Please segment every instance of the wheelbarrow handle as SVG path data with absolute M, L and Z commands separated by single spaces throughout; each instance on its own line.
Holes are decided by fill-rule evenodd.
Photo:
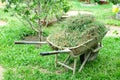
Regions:
M 47 42 L 34 41 L 15 41 L 15 44 L 47 44 Z
M 50 55 L 63 53 L 68 53 L 72 51 L 69 50 L 59 50 L 57 51 L 44 52 L 39 53 L 41 54 L 39 55 L 44 56 Z

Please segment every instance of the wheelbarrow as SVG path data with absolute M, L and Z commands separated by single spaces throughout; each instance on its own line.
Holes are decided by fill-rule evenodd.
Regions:
M 51 55 L 55 54 L 55 66 L 57 66 L 57 64 L 58 64 L 67 68 L 73 71 L 73 73 L 74 75 L 76 71 L 76 67 L 77 63 L 79 57 L 81 62 L 82 63 L 78 71 L 81 72 L 82 68 L 83 68 L 87 61 L 92 60 L 94 60 L 96 57 L 99 51 L 102 47 L 101 42 L 99 42 L 98 43 L 97 38 L 93 38 L 77 46 L 73 47 L 64 47 L 58 46 L 53 43 L 50 41 L 49 42 L 50 35 L 47 39 L 47 41 L 51 47 L 55 50 L 57 51 L 43 52 L 41 52 L 40 55 L 44 56 Z M 58 56 L 59 58 L 58 54 L 63 54 L 61 53 L 65 54 L 63 53 L 68 53 L 68 55 L 64 61 L 62 62 L 58 61 Z M 66 64 L 67 62 L 70 58 L 71 57 L 72 57 L 74 61 L 74 63 L 72 67 Z
M 39 54 L 42 56 L 52 55 L 55 54 L 55 66 L 60 65 L 65 67 L 73 71 L 73 75 L 74 75 L 76 71 L 76 67 L 78 59 L 79 57 L 81 62 L 82 63 L 78 71 L 81 72 L 81 71 L 86 63 L 87 61 L 94 60 L 96 58 L 99 51 L 102 47 L 102 45 L 100 41 L 98 41 L 98 38 L 100 37 L 95 37 L 90 39 L 83 43 L 77 46 L 73 47 L 64 47 L 58 46 L 52 42 L 51 42 L 49 38 L 52 36 L 50 36 L 48 37 L 46 42 L 41 42 L 37 41 L 39 42 L 33 41 L 15 41 L 15 44 L 46 44 L 46 43 L 50 45 L 54 50 L 55 50 L 57 51 L 42 52 Z M 67 53 L 68 55 L 64 61 L 62 62 L 57 59 L 59 58 L 58 54 L 64 54 Z M 71 66 L 68 64 L 66 64 L 72 56 L 72 59 L 73 57 L 74 62 L 73 66 Z

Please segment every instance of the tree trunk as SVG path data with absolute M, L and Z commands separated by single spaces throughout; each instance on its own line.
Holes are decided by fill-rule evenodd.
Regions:
M 40 18 L 39 17 L 38 21 L 39 33 L 38 31 L 39 40 L 42 41 L 42 26 Z M 38 1 L 38 17 L 40 15 L 41 11 L 41 6 L 40 8 L 41 5 L 39 0 Z

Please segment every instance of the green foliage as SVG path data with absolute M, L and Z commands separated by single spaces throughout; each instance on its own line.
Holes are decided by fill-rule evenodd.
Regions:
M 67 12 L 69 10 L 69 6 L 67 0 L 49 0 L 51 1 L 43 0 L 9 0 L 7 5 L 5 6 L 8 8 L 12 8 L 15 12 L 16 13 L 24 18 L 28 17 L 31 20 L 36 21 L 34 20 L 38 19 L 42 18 L 43 20 L 47 15 L 47 17 L 51 17 L 52 15 L 52 17 L 58 14 L 59 14 L 64 11 Z M 40 13 L 37 12 L 40 11 Z M 4 1 L 6 0 L 2 0 Z
M 101 0 L 94 0 L 94 2 L 98 2 L 97 3 Z
M 108 0 L 114 4 L 119 4 L 120 2 L 120 0 Z

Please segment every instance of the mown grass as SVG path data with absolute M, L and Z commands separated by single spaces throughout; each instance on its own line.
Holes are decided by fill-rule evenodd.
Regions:
M 103 39 L 103 43 L 104 47 L 100 50 L 98 57 L 93 61 L 87 63 L 81 73 L 76 72 L 75 76 L 71 77 L 72 75 L 72 71 L 64 69 L 63 67 L 59 67 L 55 68 L 54 65 L 54 56 L 47 56 L 45 57 L 39 56 L 39 53 L 45 51 L 51 51 L 51 49 L 48 45 L 44 45 L 39 48 L 37 48 L 33 45 L 15 45 L 14 42 L 15 40 L 19 40 L 24 36 L 32 34 L 34 34 L 34 33 L 26 24 L 26 26 L 19 22 L 16 18 L 12 16 L 8 13 L 4 13 L 1 9 L 0 11 L 1 16 L 2 15 L 0 19 L 6 20 L 8 23 L 6 26 L 0 27 L 0 65 L 1 65 L 6 69 L 4 75 L 4 80 L 119 80 L 120 78 L 120 52 L 119 54 L 120 45 L 119 47 L 120 42 L 120 38 L 113 38 L 107 37 Z M 61 56 L 64 56 L 64 54 L 61 54 Z M 59 74 L 59 71 L 63 71 L 61 72 Z M 50 31 L 47 28 L 48 32 Z M 51 32 L 53 28 L 51 28 Z M 79 63 L 78 67 L 80 65 Z M 79 67 L 76 68 L 79 69 Z

